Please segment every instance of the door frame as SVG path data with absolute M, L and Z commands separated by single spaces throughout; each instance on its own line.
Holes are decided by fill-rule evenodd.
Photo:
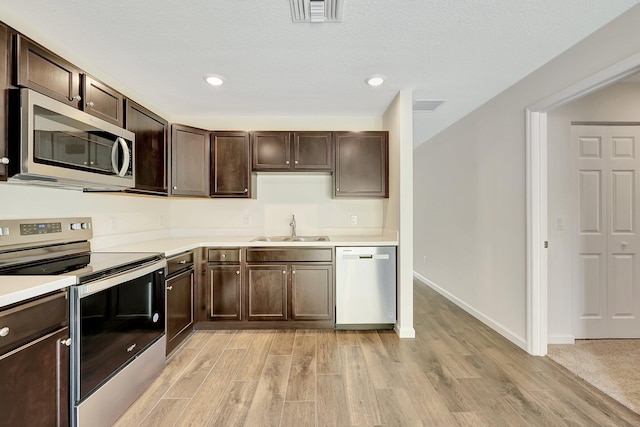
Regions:
M 527 258 L 526 279 L 527 351 L 533 355 L 543 356 L 547 354 L 548 332 L 548 253 L 545 247 L 548 241 L 547 144 L 547 113 L 560 106 L 567 104 L 612 84 L 640 70 L 640 53 L 637 53 L 602 70 L 526 108 L 526 242 Z

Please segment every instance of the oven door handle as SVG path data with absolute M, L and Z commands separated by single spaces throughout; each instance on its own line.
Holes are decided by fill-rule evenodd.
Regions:
M 109 288 L 129 281 L 153 272 L 159 269 L 166 269 L 166 260 L 162 258 L 162 260 L 151 263 L 119 274 L 95 281 L 85 285 L 78 285 L 78 295 L 80 299 Z

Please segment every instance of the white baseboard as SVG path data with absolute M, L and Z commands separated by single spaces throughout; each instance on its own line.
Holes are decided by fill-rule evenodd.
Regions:
M 548 335 L 548 344 L 575 344 L 575 337 L 572 335 Z
M 414 278 L 433 289 L 477 319 L 497 332 L 519 347 L 526 351 L 527 347 L 526 339 L 524 339 L 511 331 L 494 320 L 470 306 L 447 291 L 425 277 L 414 271 L 413 274 Z
M 397 324 L 394 325 L 394 330 L 399 337 L 400 338 L 415 338 L 415 330 L 412 326 L 412 328 L 403 328 L 401 327 Z

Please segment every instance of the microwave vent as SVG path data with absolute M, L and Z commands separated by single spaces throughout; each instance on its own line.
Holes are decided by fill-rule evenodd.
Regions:
M 290 4 L 292 19 L 293 23 L 306 23 L 342 22 L 342 15 L 344 0 L 290 0 Z

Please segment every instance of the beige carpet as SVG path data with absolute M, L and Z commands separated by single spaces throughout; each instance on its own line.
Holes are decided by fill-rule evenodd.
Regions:
M 574 345 L 548 345 L 548 357 L 637 413 L 640 413 L 640 340 L 576 340 Z

